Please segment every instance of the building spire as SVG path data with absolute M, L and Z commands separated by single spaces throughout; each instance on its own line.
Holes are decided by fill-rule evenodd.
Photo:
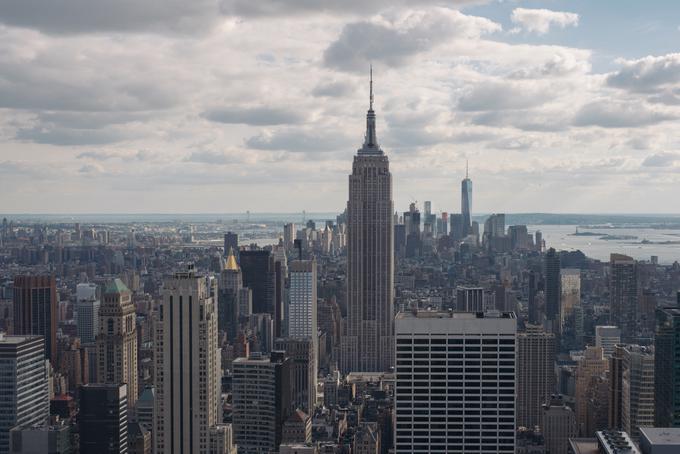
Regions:
M 469 161 L 466 157 L 466 177 L 464 178 L 469 179 L 468 174 L 469 176 Z
M 359 151 L 360 154 L 383 154 L 377 142 L 376 125 L 376 117 L 373 108 L 374 97 L 373 92 L 372 64 L 370 65 L 369 72 L 369 109 L 367 113 L 367 122 L 365 138 L 363 146 Z
M 370 66 L 370 91 L 369 106 L 369 110 L 372 111 L 373 109 L 373 99 L 374 101 L 373 94 L 373 88 L 372 69 L 372 63 Z

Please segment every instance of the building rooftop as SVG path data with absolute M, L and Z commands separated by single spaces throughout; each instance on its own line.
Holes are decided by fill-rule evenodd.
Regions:
M 593 438 L 584 438 L 580 439 L 569 439 L 570 447 L 574 454 L 599 454 L 599 446 L 597 440 Z
M 664 428 L 640 427 L 641 437 L 645 437 L 647 440 L 656 445 L 669 445 L 673 446 L 677 445 L 680 446 L 680 428 Z
M 447 318 L 462 320 L 485 319 L 515 319 L 516 317 L 515 312 L 501 312 L 497 311 L 477 312 L 462 312 L 446 311 L 423 310 L 415 312 L 410 311 L 406 312 L 399 312 L 396 317 L 398 319 L 429 319 L 436 318 L 440 319 Z
M 104 287 L 104 294 L 116 294 L 130 292 L 129 288 L 118 278 L 107 281 Z
M 641 454 L 639 450 L 630 438 L 626 432 L 613 430 L 611 431 L 600 431 L 596 432 L 596 436 L 601 449 L 599 450 L 603 454 Z

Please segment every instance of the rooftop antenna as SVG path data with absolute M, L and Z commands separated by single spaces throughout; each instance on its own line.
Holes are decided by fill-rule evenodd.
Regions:
M 469 162 L 467 158 L 466 159 L 466 179 L 468 179 L 469 169 Z
M 373 99 L 374 101 L 373 93 L 373 89 L 372 70 L 372 63 L 370 66 L 370 104 L 369 110 L 373 110 Z

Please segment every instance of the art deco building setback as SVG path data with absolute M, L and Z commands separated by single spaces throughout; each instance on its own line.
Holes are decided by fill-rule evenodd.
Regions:
M 395 324 L 396 341 L 395 438 L 395 453 L 446 453 L 451 452 L 484 454 L 515 453 L 515 368 L 516 318 L 514 313 L 489 312 L 485 313 L 469 313 L 421 311 L 416 313 L 404 312 L 397 314 Z

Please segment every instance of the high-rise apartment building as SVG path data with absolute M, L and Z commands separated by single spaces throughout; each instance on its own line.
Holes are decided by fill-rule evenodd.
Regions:
M 549 248 L 545 256 L 545 306 L 547 322 L 550 330 L 556 334 L 560 334 L 560 270 L 561 268 L 559 255 L 554 248 Z
M 210 437 L 211 428 L 222 422 L 220 401 L 221 373 L 221 354 L 218 345 L 217 307 L 208 287 L 206 277 L 194 272 L 193 265 L 189 265 L 187 270 L 176 273 L 164 281 L 156 326 L 155 349 L 155 429 L 153 433 L 155 452 L 172 454 L 189 453 L 208 454 L 211 442 Z
M 421 311 L 416 313 L 402 312 L 397 315 L 395 324 L 396 348 L 395 421 L 395 453 L 442 453 L 453 452 L 476 453 L 515 453 L 515 427 L 516 319 L 514 313 L 470 313 Z
M 290 362 L 283 352 L 274 351 L 269 358 L 258 353 L 253 353 L 247 358 L 237 358 L 233 363 L 233 420 L 234 432 L 239 454 L 263 454 L 277 451 L 282 440 L 282 430 L 284 422 L 292 412 L 290 388 Z
M 6 454 L 10 453 L 9 438 L 9 432 L 12 427 L 37 425 L 46 422 L 49 416 L 49 400 L 44 341 L 43 336 L 8 336 L 0 333 L 0 397 L 0 454 Z
M 101 304 L 97 294 L 97 286 L 92 283 L 79 283 L 76 288 L 77 332 L 82 344 L 90 344 L 94 342 L 96 337 L 99 332 L 99 312 Z
M 51 275 L 41 276 L 15 276 L 13 287 L 13 299 L 14 335 L 38 335 L 44 337 L 45 356 L 54 364 L 56 360 L 57 303 L 56 279 Z
M 621 335 L 624 342 L 635 342 L 638 335 L 638 315 L 639 309 L 638 304 L 639 296 L 638 279 L 639 281 L 637 263 L 633 258 L 619 254 L 611 254 L 610 261 L 610 323 L 617 326 L 621 329 Z
M 297 260 L 291 262 L 289 268 L 289 300 L 288 323 L 288 336 L 296 338 L 308 338 L 313 340 L 316 345 L 317 331 L 317 269 L 315 260 Z
M 79 422 L 80 426 L 80 454 L 128 454 L 128 417 L 127 384 L 122 384 L 88 384 L 81 387 L 79 392 L 80 402 Z
M 554 334 L 546 332 L 542 327 L 534 325 L 527 325 L 526 330 L 517 334 L 517 425 L 532 429 L 536 426 L 543 428 L 543 405 L 549 402 L 556 389 L 555 365 L 556 355 L 556 343 Z
M 352 173 L 349 178 L 349 199 L 347 205 L 348 240 L 347 251 L 347 316 L 346 331 L 342 339 L 341 370 L 345 373 L 353 371 L 384 371 L 393 366 L 393 345 L 394 315 L 393 311 L 394 267 L 392 177 L 389 168 L 389 160 L 378 144 L 376 133 L 376 118 L 373 107 L 372 80 L 371 82 L 370 106 L 367 115 L 367 127 L 364 143 L 354 158 Z
M 609 416 L 610 428 L 622 430 L 629 434 L 633 439 L 638 439 L 640 435 L 640 427 L 654 427 L 654 353 L 650 348 L 633 345 L 620 344 L 616 346 L 610 361 Z
M 672 308 L 661 308 L 657 310 L 657 330 L 655 340 L 655 368 L 654 372 L 655 388 L 655 427 L 680 427 L 680 363 L 678 359 L 680 352 L 680 308 Z
M 456 290 L 456 310 L 460 312 L 484 312 L 484 290 L 480 287 L 458 287 Z
M 466 174 L 461 183 L 461 212 L 463 219 L 463 237 L 472 233 L 471 228 L 472 195 L 472 182 L 469 178 L 467 162 L 466 163 Z
M 136 320 L 135 307 L 132 301 L 132 293 L 121 280 L 116 278 L 108 281 L 104 286 L 102 293 L 102 304 L 99 310 L 99 333 L 96 338 L 97 358 L 97 382 L 101 384 L 127 384 L 126 397 L 128 405 L 133 408 L 137 399 L 138 387 L 138 370 Z

